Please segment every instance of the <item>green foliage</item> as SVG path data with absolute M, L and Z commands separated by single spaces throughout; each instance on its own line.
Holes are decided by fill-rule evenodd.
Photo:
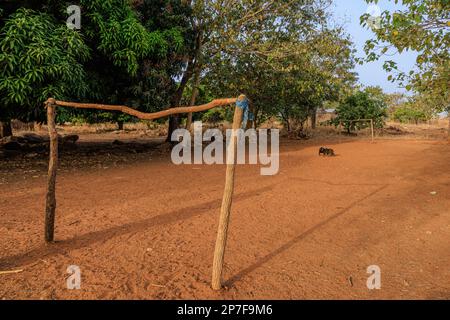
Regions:
M 113 104 L 125 104 L 147 112 L 160 110 L 169 107 L 170 99 L 176 88 L 176 78 L 182 70 L 189 30 L 186 26 L 189 15 L 186 4 L 180 1 L 170 0 L 141 1 L 136 5 L 127 0 L 80 0 L 82 15 L 81 30 L 73 31 L 66 27 L 67 14 L 65 10 L 70 3 L 66 1 L 42 1 L 9 3 L 0 22 L 0 68 L 5 71 L 0 75 L 1 111 L 2 118 L 18 118 L 24 120 L 42 120 L 43 113 L 42 102 L 51 97 L 61 99 L 80 100 Z M 71 113 L 75 118 L 79 115 L 88 118 L 121 121 L 117 112 L 108 116 L 100 112 L 75 110 Z
M 391 53 L 391 46 L 399 52 L 412 50 L 418 53 L 416 68 L 408 73 L 398 70 L 396 63 L 392 61 L 385 61 L 384 68 L 392 73 L 388 78 L 393 81 L 398 81 L 409 90 L 413 90 L 420 94 L 425 94 L 434 97 L 434 105 L 438 112 L 450 107 L 448 92 L 450 80 L 449 72 L 450 66 L 449 54 L 450 40 L 450 1 L 446 0 L 403 0 L 402 4 L 406 9 L 392 13 L 387 11 L 382 13 L 380 28 L 374 29 L 377 38 L 367 41 L 365 48 L 367 55 L 366 61 L 375 61 L 385 54 Z M 361 22 L 365 27 L 370 17 L 367 13 L 361 17 Z M 379 0 L 365 0 L 369 3 L 377 3 Z M 400 1 L 395 0 L 395 4 Z
M 202 121 L 207 123 L 216 124 L 225 120 L 226 118 L 225 109 L 221 108 L 216 108 L 209 110 L 202 114 Z
M 163 57 L 167 54 L 169 45 L 168 38 L 175 40 L 177 47 L 182 47 L 182 36 L 174 30 L 167 32 L 162 32 L 159 30 L 149 31 L 145 27 L 139 20 L 128 1 L 122 0 L 113 0 L 109 1 L 97 0 L 82 0 L 80 1 L 84 11 L 83 17 L 84 17 L 82 30 L 91 41 L 96 43 L 96 49 L 98 50 L 112 61 L 115 66 L 120 67 L 127 71 L 132 76 L 136 76 L 139 68 L 139 60 L 149 56 L 153 56 L 159 58 Z
M 28 120 L 33 119 L 42 119 L 44 111 L 43 102 L 50 97 L 61 99 L 84 96 L 88 88 L 85 84 L 85 72 L 82 63 L 88 59 L 90 51 L 86 45 L 83 38 L 78 32 L 70 30 L 64 25 L 58 25 L 52 17 L 44 13 L 40 13 L 27 9 L 20 9 L 9 17 L 1 30 L 0 43 L 1 52 L 0 57 L 0 85 L 2 117 L 7 118 L 15 117 Z
M 243 92 L 250 98 L 257 126 L 271 116 L 281 117 L 290 131 L 292 125 L 302 127 L 306 120 L 320 107 L 327 101 L 338 101 L 342 99 L 354 84 L 356 77 L 352 70 L 354 64 L 352 44 L 339 27 L 335 29 L 328 26 L 328 19 L 324 17 L 317 26 L 318 31 L 298 29 L 288 37 L 284 31 L 276 29 L 261 30 L 259 34 L 260 39 L 265 39 L 266 48 L 286 45 L 291 48 L 291 55 L 285 55 L 273 48 L 274 57 L 268 57 L 253 52 L 238 55 L 224 54 L 212 59 L 204 80 L 217 96 L 235 96 Z M 289 43 L 280 44 L 279 38 Z M 290 29 L 296 29 L 293 24 Z M 266 36 L 266 32 L 271 33 Z
M 337 116 L 332 122 L 337 126 L 341 123 L 349 133 L 355 130 L 364 128 L 368 126 L 368 122 L 357 122 L 354 120 L 366 120 L 370 119 L 374 120 L 374 126 L 379 128 L 383 127 L 385 119 L 387 115 L 386 105 L 384 101 L 374 97 L 369 93 L 362 91 L 360 91 L 348 97 L 342 104 L 340 104 L 336 110 Z
M 424 110 L 417 108 L 410 104 L 406 105 L 405 105 L 398 108 L 394 111 L 393 116 L 394 120 L 397 121 L 404 123 L 409 123 L 413 122 L 417 124 L 418 123 L 422 121 L 426 121 L 429 120 L 429 119 Z
M 295 0 L 290 2 L 257 0 L 230 0 L 225 7 L 220 1 L 144 0 L 139 1 L 117 0 L 80 0 L 82 15 L 81 30 L 73 31 L 66 28 L 68 1 L 41 1 L 11 2 L 0 21 L 2 52 L 0 56 L 0 67 L 7 71 L 0 77 L 0 88 L 2 95 L 2 116 L 33 120 L 43 113 L 42 102 L 50 96 L 61 99 L 127 105 L 145 112 L 152 112 L 167 108 L 181 97 L 186 105 L 190 100 L 194 85 L 188 82 L 193 73 L 201 77 L 197 103 L 206 103 L 219 96 L 236 96 L 241 93 L 247 94 L 252 101 L 252 107 L 258 124 L 270 117 L 280 117 L 288 124 L 302 124 L 328 101 L 342 101 L 355 84 L 353 45 L 340 27 L 331 24 L 327 9 L 331 0 Z M 130 121 L 130 117 L 119 114 L 90 110 L 61 109 L 57 122 L 72 121 L 94 122 L 113 121 Z M 232 112 L 221 110 L 193 116 L 213 122 L 232 119 Z
M 365 88 L 364 89 L 363 91 L 367 93 L 372 98 L 380 100 L 387 102 L 388 98 L 388 95 L 384 93 L 383 89 L 381 87 L 377 86 L 369 86 Z
M 92 124 L 96 123 L 119 122 L 123 122 L 123 123 L 136 121 L 136 118 L 126 114 L 120 113 L 104 112 L 106 111 L 83 109 L 84 110 L 69 108 L 59 107 L 58 109 L 56 121 L 57 123 L 62 124 L 68 122 L 78 124 L 83 124 L 87 123 Z

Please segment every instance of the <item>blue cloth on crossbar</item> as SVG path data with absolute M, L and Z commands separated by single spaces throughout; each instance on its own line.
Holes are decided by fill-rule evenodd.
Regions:
M 238 100 L 236 103 L 236 106 L 243 110 L 243 114 L 242 127 L 244 130 L 247 126 L 247 122 L 249 121 L 253 121 L 254 119 L 254 115 L 249 109 L 249 101 L 247 97 L 244 97 L 246 98 L 242 100 Z

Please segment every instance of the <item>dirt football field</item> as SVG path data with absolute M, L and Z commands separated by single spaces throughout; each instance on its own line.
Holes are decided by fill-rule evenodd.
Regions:
M 318 150 L 321 145 L 315 142 L 282 141 L 280 152 L 280 170 L 277 176 L 260 176 L 260 166 L 238 166 L 232 214 L 225 260 L 224 279 L 227 288 L 217 293 L 210 288 L 213 254 L 226 167 L 205 165 L 177 166 L 172 164 L 168 153 L 118 166 L 92 166 L 59 171 L 57 185 L 56 244 L 44 245 L 43 232 L 46 180 L 45 163 L 33 174 L 16 171 L 0 184 L 0 299 L 387 299 L 450 299 L 450 145 L 444 141 L 396 140 L 359 141 L 355 140 L 329 144 L 339 155 L 333 158 L 318 157 Z M 68 290 L 66 284 L 68 275 L 67 268 L 72 265 L 80 266 L 81 274 L 81 290 Z M 368 290 L 368 267 L 376 265 L 381 269 L 381 290 Z

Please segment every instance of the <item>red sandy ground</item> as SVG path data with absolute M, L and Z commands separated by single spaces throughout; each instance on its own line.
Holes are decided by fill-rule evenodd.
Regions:
M 0 185 L 0 270 L 24 270 L 18 273 L 0 275 L 0 299 L 226 299 L 310 299 L 315 298 L 360 299 L 450 299 L 450 146 L 444 142 L 401 140 L 380 140 L 373 144 L 366 141 L 351 141 L 331 145 L 340 156 L 333 158 L 318 158 L 318 144 L 293 141 L 282 144 L 280 171 L 276 177 L 261 177 L 257 166 L 238 167 L 236 175 L 236 186 L 225 266 L 226 291 L 214 292 L 209 287 L 217 223 L 224 182 L 225 166 L 174 166 L 167 155 L 118 167 L 82 169 L 59 172 L 56 244 L 43 245 L 43 225 L 45 174 L 33 179 L 18 179 Z M 80 266 L 82 274 L 81 290 L 66 290 L 67 267 L 73 264 Z M 367 290 L 367 267 L 371 265 L 381 266 L 382 290 Z

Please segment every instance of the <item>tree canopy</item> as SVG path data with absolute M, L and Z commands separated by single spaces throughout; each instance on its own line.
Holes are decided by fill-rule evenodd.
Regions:
M 450 2 L 446 0 L 395 0 L 394 3 L 402 3 L 404 9 L 398 10 L 392 13 L 388 11 L 382 13 L 379 25 L 372 30 L 377 35 L 375 39 L 367 41 L 365 48 L 367 55 L 367 61 L 372 61 L 380 58 L 384 55 L 396 50 L 401 53 L 410 49 L 418 53 L 416 69 L 407 71 L 398 69 L 397 64 L 390 60 L 385 61 L 384 66 L 387 71 L 391 72 L 389 79 L 393 81 L 398 81 L 408 89 L 427 97 L 429 103 L 433 105 L 438 112 L 450 108 L 450 99 L 448 92 L 450 81 L 449 71 L 450 67 L 449 57 L 450 35 Z M 367 13 L 361 17 L 361 23 L 367 27 L 370 17 Z M 379 0 L 365 0 L 369 3 L 377 3 Z
M 9 2 L 1 18 L 0 43 L 3 52 L 0 56 L 0 67 L 6 70 L 0 77 L 2 117 L 29 120 L 43 120 L 42 102 L 50 96 L 60 99 L 127 105 L 148 112 L 182 104 L 194 104 L 197 100 L 220 96 L 236 96 L 243 92 L 251 98 L 257 124 L 271 116 L 281 117 L 289 127 L 293 123 L 301 125 L 327 101 L 338 101 L 350 91 L 356 80 L 354 72 L 354 50 L 351 42 L 340 26 L 336 26 L 328 10 L 331 0 L 295 0 L 291 1 L 245 0 L 220 1 L 216 0 L 141 0 L 137 1 L 117 0 L 81 0 L 77 3 L 81 8 L 82 18 L 80 31 L 66 28 L 68 1 L 31 1 Z M 80 114 L 86 119 L 124 121 L 126 116 L 93 111 L 67 110 L 59 113 L 60 122 Z M 169 132 L 178 126 L 176 119 L 172 119 Z
M 82 0 L 78 3 L 82 9 L 82 26 L 80 30 L 70 30 L 66 25 L 68 1 L 41 1 L 16 3 L 16 8 L 12 5 L 8 6 L 9 15 L 3 14 L 0 33 L 0 46 L 2 50 L 0 57 L 0 68 L 5 71 L 0 74 L 0 89 L 2 96 L 2 116 L 6 118 L 13 117 L 26 120 L 41 120 L 43 115 L 42 104 L 49 96 L 59 99 L 84 100 L 126 104 L 145 111 L 165 108 L 170 104 L 169 99 L 176 87 L 175 77 L 180 74 L 183 67 L 181 62 L 183 53 L 187 50 L 188 36 L 187 21 L 189 14 L 187 7 L 178 1 L 144 1 L 138 5 L 132 6 L 129 1 L 121 0 L 104 1 L 98 0 Z M 181 13 L 185 19 L 177 18 Z
M 369 90 L 357 91 L 353 94 L 347 97 L 342 104 L 340 104 L 336 110 L 337 116 L 333 121 L 336 125 L 342 125 L 347 131 L 349 133 L 354 130 L 364 128 L 368 126 L 367 120 L 372 120 L 375 127 L 381 128 L 387 115 L 387 106 L 384 100 L 370 88 Z M 362 122 L 358 120 L 364 120 Z

